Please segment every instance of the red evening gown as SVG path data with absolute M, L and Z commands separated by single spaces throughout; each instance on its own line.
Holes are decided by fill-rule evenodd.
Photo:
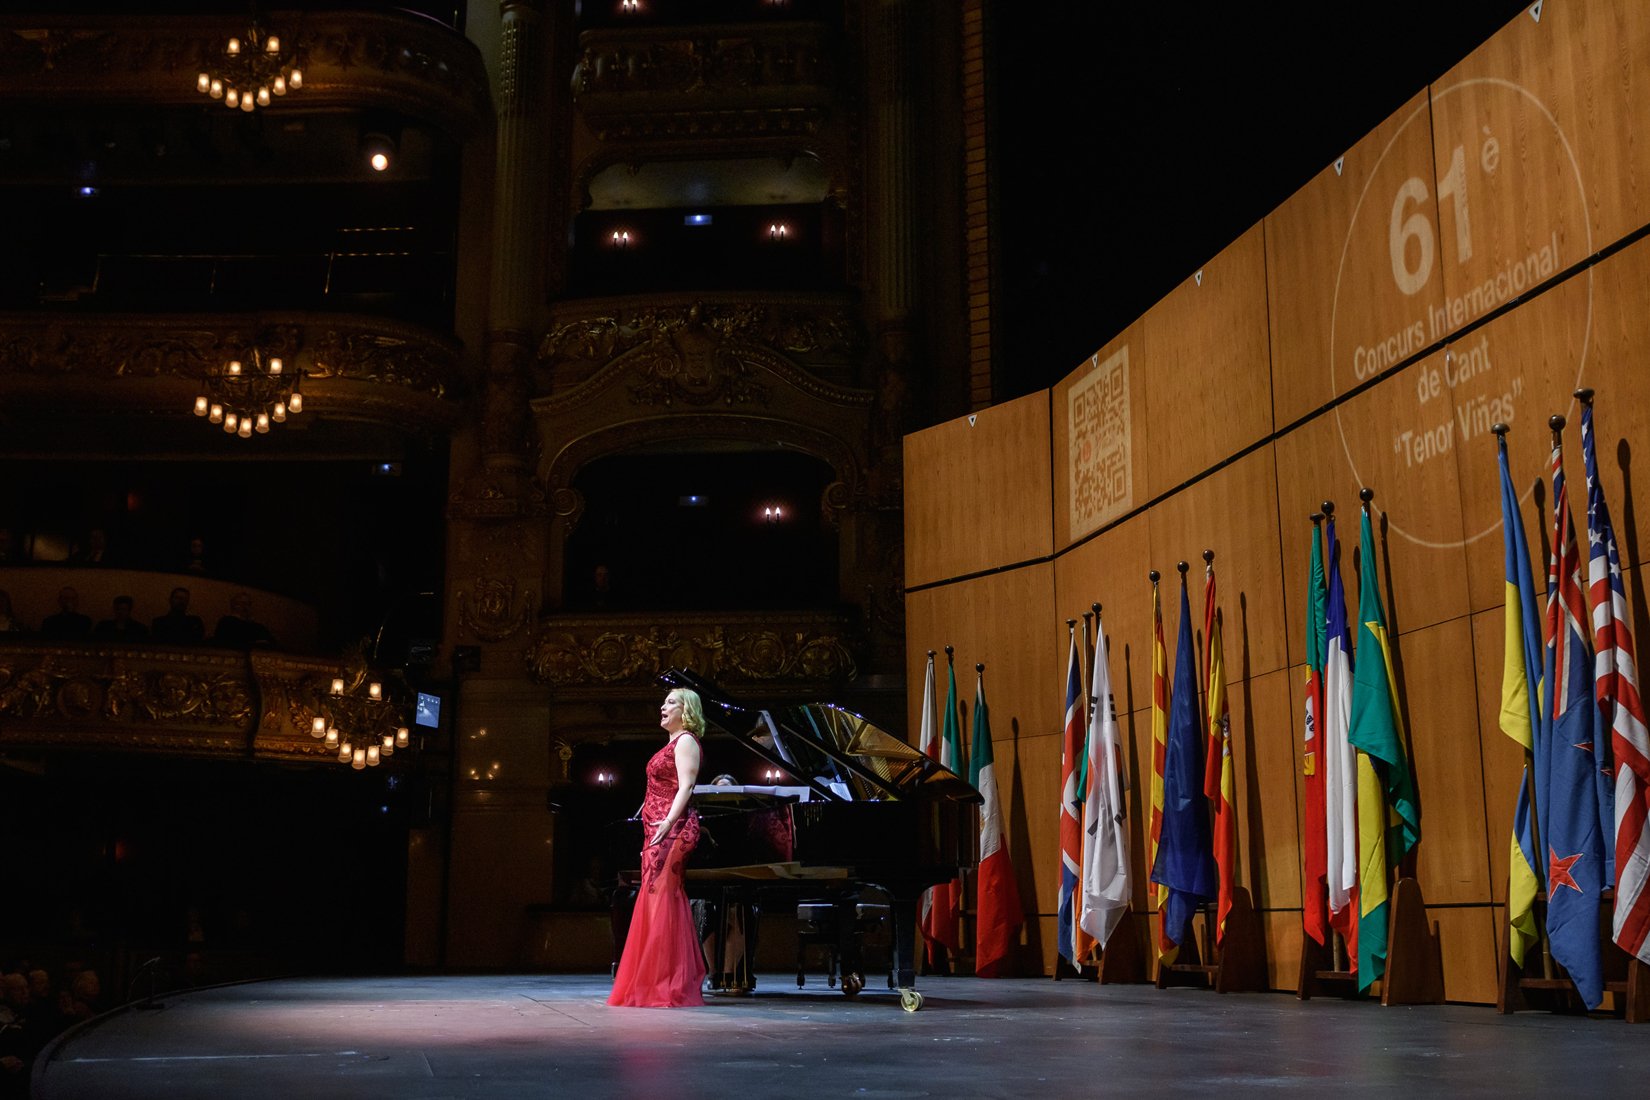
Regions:
M 608 1003 L 617 1006 L 644 1007 L 680 1007 L 704 1004 L 701 988 L 706 971 L 699 940 L 683 886 L 684 862 L 699 839 L 698 815 L 690 808 L 659 843 L 642 849 L 642 877 L 625 946 Z M 641 817 L 644 824 L 644 841 L 652 836 L 652 824 L 666 818 L 679 786 L 674 750 L 677 738 L 668 743 L 651 758 L 646 767 L 646 792 Z

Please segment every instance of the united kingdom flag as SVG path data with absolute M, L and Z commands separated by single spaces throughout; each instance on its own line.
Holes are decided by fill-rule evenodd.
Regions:
M 1638 690 L 1633 641 L 1628 620 L 1618 548 L 1598 474 L 1591 394 L 1583 390 L 1581 426 L 1588 499 L 1589 585 L 1595 653 L 1595 692 L 1601 717 L 1610 730 L 1610 749 L 1615 761 L 1613 793 L 1614 820 L 1601 823 L 1607 841 L 1606 867 L 1613 852 L 1615 867 L 1615 902 L 1612 937 L 1625 951 L 1650 964 L 1650 735 Z M 1610 761 L 1600 761 L 1600 781 L 1609 793 Z M 1600 810 L 1607 814 L 1605 799 L 1600 799 Z

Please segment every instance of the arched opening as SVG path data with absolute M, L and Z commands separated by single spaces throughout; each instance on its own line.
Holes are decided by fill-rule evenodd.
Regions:
M 570 610 L 705 610 L 824 609 L 838 604 L 838 533 L 823 521 L 821 495 L 837 476 L 826 462 L 807 454 L 730 444 L 721 450 L 686 452 L 664 449 L 610 455 L 592 461 L 575 476 L 572 486 L 584 497 L 584 513 L 566 545 L 563 603 Z

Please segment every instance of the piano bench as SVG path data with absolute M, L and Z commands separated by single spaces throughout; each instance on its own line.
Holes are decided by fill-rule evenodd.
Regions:
M 826 973 L 828 986 L 835 987 L 840 977 L 844 995 L 855 996 L 865 984 L 861 954 L 861 940 L 866 933 L 877 929 L 888 920 L 890 908 L 887 904 L 863 903 L 850 899 L 842 901 L 812 901 L 799 903 L 797 907 L 797 935 L 798 941 L 797 986 L 805 986 L 807 949 L 811 945 L 823 946 L 826 952 Z

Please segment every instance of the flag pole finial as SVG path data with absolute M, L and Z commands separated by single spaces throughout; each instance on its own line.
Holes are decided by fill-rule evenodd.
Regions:
M 1324 518 L 1324 513 L 1320 511 L 1318 512 L 1314 512 L 1309 515 L 1309 520 L 1316 526 L 1320 525 Z
M 949 664 L 954 664 L 954 647 L 950 645 L 945 645 L 944 650 Z
M 1592 388 L 1585 387 L 1576 389 L 1572 395 L 1584 405 L 1591 406 L 1595 392 Z
M 1186 578 L 1189 567 L 1189 564 L 1183 560 L 1178 562 L 1176 568 L 1180 575 L 1183 586 L 1186 584 Z
M 1097 602 L 1093 602 L 1091 605 L 1092 612 L 1096 620 L 1100 618 L 1102 607 L 1101 603 Z
M 983 675 L 984 666 L 983 662 L 981 663 L 976 663 L 976 670 L 977 674 Z
M 1075 631 L 1076 618 L 1068 618 L 1065 620 L 1068 627 L 1068 631 Z
M 927 656 L 931 661 L 935 656 L 937 651 L 933 650 L 927 650 Z
M 1366 513 L 1374 496 L 1374 489 L 1365 487 L 1360 490 L 1359 498 Z
M 1211 549 L 1205 549 L 1202 556 L 1206 564 L 1212 564 L 1216 553 Z
M 1499 437 L 1505 437 L 1510 431 L 1510 425 L 1501 422 L 1497 422 L 1491 426 L 1491 432 Z
M 1555 448 L 1560 445 L 1562 432 L 1567 422 L 1565 417 L 1560 414 L 1554 414 L 1548 418 L 1548 425 L 1552 432 L 1553 444 Z
M 1154 569 L 1149 571 L 1149 578 L 1154 587 L 1157 586 L 1161 578 L 1160 572 Z
M 1333 518 L 1335 510 L 1335 505 L 1333 501 L 1326 500 L 1321 503 L 1320 507 L 1323 514 L 1329 518 Z

